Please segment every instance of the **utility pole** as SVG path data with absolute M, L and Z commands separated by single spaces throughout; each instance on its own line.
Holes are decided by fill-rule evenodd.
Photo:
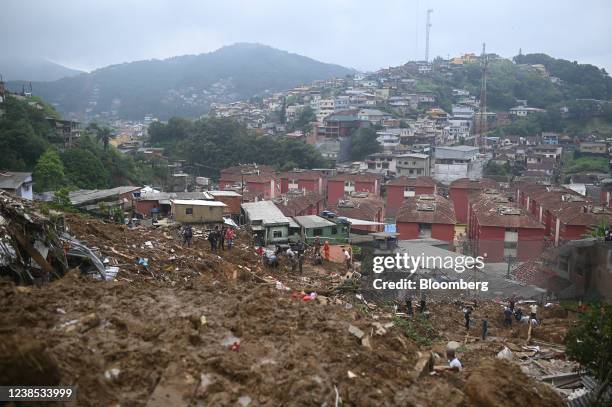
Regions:
M 483 43 L 482 54 L 481 58 L 482 72 L 481 84 L 480 105 L 479 129 L 477 143 L 482 153 L 486 148 L 486 141 L 482 133 L 487 131 L 487 111 L 486 100 L 487 94 L 486 90 L 487 80 L 487 69 L 488 59 L 486 55 L 486 43 Z
M 427 11 L 426 26 L 426 39 L 425 58 L 425 62 L 429 62 L 429 53 L 430 33 L 430 29 L 432 25 L 430 21 L 430 16 L 433 11 L 433 9 L 428 9 Z

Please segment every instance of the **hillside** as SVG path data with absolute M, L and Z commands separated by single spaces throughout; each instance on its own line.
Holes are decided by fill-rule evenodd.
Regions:
M 165 170 L 151 167 L 150 163 L 145 164 L 142 157 L 125 156 L 111 146 L 104 148 L 102 141 L 98 140 L 94 131 L 83 129 L 81 138 L 75 142 L 75 147 L 63 151 L 63 138 L 58 136 L 47 118 L 52 117 L 59 119 L 60 115 L 40 98 L 26 98 L 9 96 L 3 105 L 5 112 L 0 118 L 0 149 L 3 153 L 0 157 L 0 170 L 21 171 L 33 171 L 35 191 L 56 190 L 63 186 L 75 189 L 86 189 L 105 188 L 129 184 L 141 184 L 152 181 L 156 177 L 165 177 Z
M 54 81 L 62 78 L 75 76 L 84 72 L 72 69 L 48 60 L 27 58 L 13 58 L 7 57 L 0 60 L 0 72 L 4 80 L 13 81 Z
M 90 73 L 46 83 L 42 82 L 33 83 L 34 92 L 57 107 L 65 115 L 83 117 L 86 113 L 91 117 L 104 112 L 112 112 L 122 118 L 140 119 L 149 114 L 165 119 L 174 116 L 199 116 L 207 111 L 211 103 L 236 101 L 269 91 L 278 91 L 315 80 L 350 74 L 353 70 L 336 65 L 322 63 L 306 57 L 258 44 L 241 43 L 225 47 L 210 53 L 175 57 L 164 60 L 148 60 L 109 66 Z M 21 82 L 10 82 L 9 89 L 21 90 Z
M 560 59 L 556 59 L 544 54 L 517 55 L 513 60 L 494 58 L 490 60 L 487 72 L 487 102 L 489 111 L 506 111 L 517 104 L 517 100 L 526 100 L 529 106 L 541 108 L 558 107 L 562 104 L 574 103 L 578 99 L 589 99 L 608 100 L 612 99 L 612 79 L 606 71 L 590 64 L 581 64 Z M 418 82 L 418 89 L 436 93 L 443 109 L 449 109 L 452 102 L 452 90 L 456 88 L 466 89 L 473 95 L 480 96 L 482 69 L 481 63 L 475 62 L 452 68 L 450 76 L 446 70 L 438 70 L 427 76 L 413 75 Z M 534 65 L 544 65 L 545 71 L 538 70 Z M 434 60 L 434 65 L 440 62 Z

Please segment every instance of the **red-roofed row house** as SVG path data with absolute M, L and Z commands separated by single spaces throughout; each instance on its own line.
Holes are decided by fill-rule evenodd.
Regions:
M 469 195 L 475 192 L 477 193 L 486 189 L 494 189 L 499 188 L 499 185 L 493 180 L 486 178 L 477 179 L 461 178 L 452 182 L 449 187 L 449 196 L 453 204 L 458 224 L 466 224 L 468 219 Z
M 427 238 L 433 238 L 448 242 L 452 246 L 454 239 L 456 219 L 452 203 L 440 195 L 421 195 L 417 197 L 406 198 L 403 203 L 397 214 L 396 221 L 397 232 L 399 233 L 399 239 L 404 240 Z
M 351 230 L 357 230 L 365 232 L 379 232 L 384 230 L 385 211 L 384 206 L 384 201 L 380 197 L 367 193 L 364 192 L 360 193 L 353 193 L 349 196 L 343 197 L 334 204 L 328 204 L 327 210 L 333 212 L 338 216 L 372 222 L 375 224 L 367 225 L 363 225 L 351 224 Z
M 546 235 L 557 245 L 566 241 L 580 239 L 588 235 L 591 230 L 602 223 L 610 224 L 612 220 L 612 211 L 605 207 L 597 204 L 592 199 L 583 196 L 569 189 L 561 187 L 552 187 L 531 183 L 517 183 L 516 188 L 516 199 L 519 204 L 528 211 L 544 225 Z
M 324 195 L 326 185 L 325 182 L 325 177 L 320 171 L 288 171 L 290 172 L 285 172 L 280 175 L 280 192 L 283 194 L 291 190 L 304 190 Z
M 379 176 L 371 174 L 339 174 L 333 177 L 332 177 L 327 180 L 327 203 L 331 205 L 335 204 L 345 196 L 349 195 L 354 192 L 366 192 L 375 196 L 380 196 L 381 180 Z
M 496 191 L 489 190 L 477 195 L 472 195 L 468 211 L 468 224 L 467 233 L 472 245 L 473 253 L 477 256 L 483 256 L 487 262 L 501 262 L 508 261 L 510 257 L 515 261 L 526 261 L 538 257 L 543 250 L 545 237 L 544 227 L 537 219 L 507 197 Z
M 434 195 L 437 191 L 437 184 L 433 178 L 424 176 L 416 178 L 399 177 L 391 181 L 386 184 L 386 211 L 388 216 L 395 216 L 405 199 L 412 197 L 417 197 L 423 195 Z

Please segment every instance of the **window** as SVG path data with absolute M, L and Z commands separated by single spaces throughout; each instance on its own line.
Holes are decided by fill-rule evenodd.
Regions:
M 337 227 L 335 226 L 331 228 L 331 232 L 333 235 L 337 234 Z
M 313 232 L 314 236 L 322 236 L 323 233 L 323 229 L 321 228 L 317 228 L 313 229 Z
M 191 207 L 187 208 L 185 208 L 185 214 L 188 215 L 193 215 L 193 208 Z
M 284 237 L 282 235 L 282 231 L 280 230 L 275 230 L 277 231 L 273 231 L 273 237 L 276 238 L 280 238 Z

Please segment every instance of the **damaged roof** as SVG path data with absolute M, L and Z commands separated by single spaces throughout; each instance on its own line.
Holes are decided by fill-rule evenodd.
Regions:
M 0 189 L 5 189 L 14 190 L 20 187 L 25 183 L 32 181 L 32 172 L 0 172 Z
M 99 190 L 83 190 L 73 191 L 69 193 L 70 200 L 73 205 L 78 206 L 97 202 L 107 200 L 107 199 L 117 197 L 126 193 L 137 191 L 142 187 L 128 186 L 115 187 L 115 188 Z

